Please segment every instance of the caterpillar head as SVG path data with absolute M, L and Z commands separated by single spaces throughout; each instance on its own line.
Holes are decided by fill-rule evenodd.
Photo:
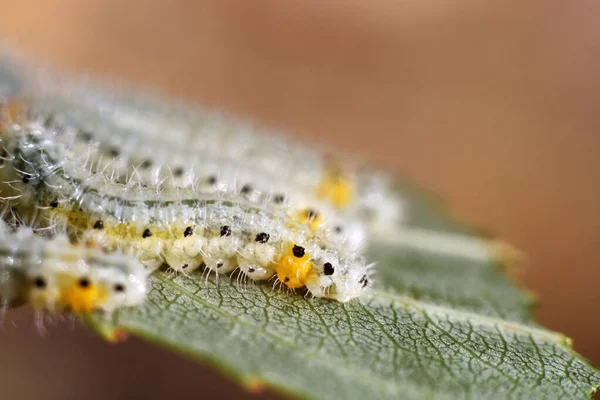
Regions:
M 30 302 L 35 308 L 53 311 L 69 310 L 77 313 L 84 312 L 100 311 L 111 312 L 120 307 L 136 305 L 144 300 L 146 292 L 146 273 L 142 264 L 135 258 L 118 252 L 109 254 L 105 254 L 96 248 L 86 249 L 67 245 L 63 250 L 44 260 L 37 266 L 27 271 L 29 286 L 28 296 Z
M 323 217 L 319 211 L 313 208 L 304 208 L 304 209 L 297 211 L 294 217 L 295 221 L 303 225 L 310 227 L 313 231 L 317 231 L 321 227 L 323 223 Z
M 316 193 L 318 197 L 328 201 L 337 208 L 346 208 L 351 204 L 355 196 L 355 184 L 352 178 L 344 174 L 336 167 L 331 167 L 325 172 L 325 173 L 321 181 L 317 187 Z
M 78 275 L 66 274 L 59 278 L 61 281 L 60 299 L 65 308 L 76 313 L 83 312 L 90 312 L 100 309 L 106 302 L 109 297 L 109 295 L 96 279 L 92 279 L 88 275 L 84 274 Z
M 293 289 L 304 287 L 306 283 L 312 276 L 315 272 L 314 266 L 310 260 L 310 256 L 305 247 L 295 244 L 291 244 L 287 246 L 278 262 L 276 263 L 274 268 L 278 278 L 283 284 Z

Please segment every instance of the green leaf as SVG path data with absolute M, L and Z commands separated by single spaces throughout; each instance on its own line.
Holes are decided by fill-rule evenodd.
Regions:
M 176 276 L 160 270 L 151 277 L 152 292 L 142 308 L 121 311 L 108 320 L 99 315 L 92 316 L 86 321 L 106 338 L 114 339 L 117 332 L 128 332 L 172 348 L 179 352 L 208 362 L 251 388 L 267 385 L 285 393 L 313 399 L 405 399 L 508 398 L 541 399 L 590 398 L 600 383 L 600 373 L 572 350 L 566 337 L 538 327 L 530 316 L 531 296 L 522 292 L 501 273 L 505 266 L 492 243 L 447 216 L 439 204 L 413 188 L 406 186 L 399 188 L 407 202 L 408 226 L 395 237 L 377 238 L 369 253 L 370 258 L 378 261 L 378 283 L 370 297 L 345 304 L 321 299 L 306 298 L 300 294 L 273 290 L 266 284 L 238 284 L 235 280 L 203 278 L 199 272 L 191 277 Z

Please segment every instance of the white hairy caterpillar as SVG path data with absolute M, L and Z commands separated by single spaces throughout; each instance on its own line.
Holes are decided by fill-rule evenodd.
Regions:
M 96 248 L 72 245 L 65 235 L 59 234 L 50 238 L 36 235 L 32 228 L 24 227 L 10 227 L 0 219 L 0 307 L 13 306 L 26 302 L 31 304 L 38 310 L 62 311 L 69 310 L 76 312 L 99 310 L 111 312 L 120 307 L 132 306 L 142 303 L 146 294 L 146 273 L 142 265 L 135 257 L 118 252 L 105 253 Z
M 105 143 L 108 152 L 122 144 L 136 150 L 128 155 L 134 160 L 131 165 L 141 167 L 135 171 L 146 184 L 145 170 L 150 169 L 150 182 L 157 174 L 150 166 L 169 166 L 172 171 L 183 171 L 179 184 L 186 184 L 187 171 L 194 170 L 193 159 L 203 158 L 203 165 L 223 166 L 232 165 L 241 187 L 247 181 L 255 181 L 256 188 L 263 191 L 273 182 L 301 205 L 317 204 L 324 209 L 323 200 L 336 208 L 345 209 L 347 213 L 380 230 L 386 226 L 391 229 L 401 221 L 403 212 L 400 200 L 393 194 L 385 176 L 363 168 L 352 159 L 337 159 L 336 163 L 329 161 L 329 153 L 266 134 L 249 123 L 235 122 L 232 118 L 183 106 L 174 107 L 162 101 L 94 89 L 82 90 L 73 85 L 54 86 L 44 90 L 46 112 L 76 124 L 96 140 Z M 179 159 L 152 154 L 158 149 L 163 149 L 162 154 L 172 154 L 177 147 Z M 213 171 L 197 171 L 207 179 L 216 178 Z M 221 179 L 230 186 L 233 181 L 231 174 Z M 123 143 L 124 136 L 129 138 L 128 143 Z
M 356 220 L 352 214 L 339 212 L 297 183 L 297 176 L 292 173 L 292 168 L 280 166 L 272 170 L 258 167 L 254 159 L 233 160 L 221 157 L 217 152 L 191 151 L 163 140 L 159 141 L 116 128 L 109 122 L 102 121 L 98 114 L 80 108 L 73 104 L 69 107 L 48 110 L 50 102 L 46 100 L 29 112 L 45 129 L 58 131 L 68 136 L 68 148 L 73 152 L 79 153 L 94 152 L 94 162 L 87 161 L 90 171 L 103 174 L 110 180 L 118 180 L 132 186 L 187 188 L 206 192 L 242 195 L 254 202 L 270 203 L 291 210 L 296 219 L 309 225 L 320 234 L 327 236 L 328 240 L 343 243 L 353 248 L 359 247 L 365 241 L 365 233 L 360 222 Z
M 346 301 L 361 294 L 369 285 L 369 268 L 359 254 L 331 243 L 318 236 L 305 224 L 299 224 L 281 208 L 253 203 L 243 196 L 230 196 L 198 190 L 167 187 L 133 187 L 107 179 L 106 175 L 90 172 L 86 167 L 90 157 L 77 157 L 67 133 L 47 129 L 42 125 L 25 121 L 21 124 L 5 124 L 5 146 L 10 154 L 3 170 L 5 189 L 20 214 L 44 225 L 62 225 L 74 241 L 96 245 L 111 251 L 120 246 L 134 250 L 139 259 L 154 268 L 166 261 L 173 269 L 186 272 L 203 265 L 221 275 L 238 267 L 244 275 L 254 280 L 263 280 L 276 276 L 279 282 L 291 288 L 307 287 L 312 295 Z

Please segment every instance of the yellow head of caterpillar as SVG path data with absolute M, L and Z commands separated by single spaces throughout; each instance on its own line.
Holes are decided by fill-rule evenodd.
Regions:
M 294 219 L 299 223 L 304 224 L 310 226 L 311 229 L 315 231 L 319 229 L 323 222 L 323 218 L 318 212 L 314 210 L 309 208 L 310 209 L 305 209 L 301 210 L 296 214 Z
M 324 175 L 316 190 L 317 196 L 323 199 L 327 200 L 337 208 L 345 208 L 351 203 L 354 197 L 354 185 L 352 181 L 335 168 L 330 168 Z
M 85 277 L 83 277 L 77 280 L 74 280 L 61 291 L 61 300 L 64 304 L 66 308 L 71 310 L 74 312 L 88 312 L 97 310 L 102 302 L 106 299 L 107 294 L 99 285 L 95 284 Z
M 291 244 L 286 249 L 281 257 L 274 266 L 276 272 L 279 280 L 292 289 L 304 287 L 306 281 L 316 273 L 313 265 L 309 260 L 309 255 L 304 248 L 295 244 Z

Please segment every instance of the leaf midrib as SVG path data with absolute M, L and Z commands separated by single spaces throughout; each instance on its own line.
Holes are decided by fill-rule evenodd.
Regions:
M 453 316 L 459 319 L 469 321 L 470 324 L 473 321 L 479 325 L 487 326 L 495 328 L 500 327 L 506 331 L 530 335 L 562 345 L 564 345 L 565 340 L 568 340 L 564 335 L 525 325 L 515 322 L 508 321 L 494 317 L 491 317 L 467 311 L 455 309 L 440 305 L 425 302 L 417 300 L 409 296 L 405 296 L 377 289 L 371 289 L 371 297 L 376 298 L 387 298 L 390 300 L 406 307 L 411 307 L 417 311 L 435 314 L 443 314 Z

